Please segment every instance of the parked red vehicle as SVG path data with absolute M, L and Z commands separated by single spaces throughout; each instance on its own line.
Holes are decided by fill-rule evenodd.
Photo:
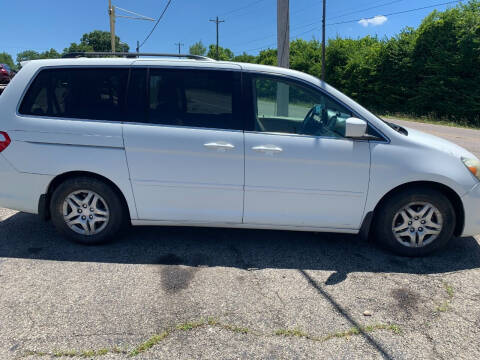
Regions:
M 14 72 L 13 71 L 8 65 L 4 64 L 0 64 L 0 84 L 8 84 L 13 77 L 14 76 Z

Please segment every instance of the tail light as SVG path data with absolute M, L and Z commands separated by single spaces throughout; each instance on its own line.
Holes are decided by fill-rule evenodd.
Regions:
M 8 71 L 6 69 L 2 68 L 1 67 L 0 72 L 4 74 L 8 74 Z
M 7 148 L 11 142 L 11 140 L 7 133 L 2 131 L 0 131 L 0 152 L 1 152 Z

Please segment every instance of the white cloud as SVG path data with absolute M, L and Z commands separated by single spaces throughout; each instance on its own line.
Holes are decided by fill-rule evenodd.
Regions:
M 374 26 L 376 26 L 384 24 L 388 19 L 386 16 L 380 15 L 374 16 L 376 17 L 365 19 L 361 19 L 358 23 L 365 27 L 368 27 L 369 25 Z

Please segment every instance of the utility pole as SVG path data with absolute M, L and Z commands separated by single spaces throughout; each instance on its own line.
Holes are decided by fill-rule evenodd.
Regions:
M 180 42 L 179 43 L 175 43 L 175 45 L 178 45 L 178 53 L 180 56 L 181 52 L 181 46 L 184 46 L 184 44 Z
M 108 12 L 110 25 L 111 43 L 111 52 L 115 52 L 116 44 L 115 27 L 116 17 L 138 20 L 155 21 L 155 19 L 136 13 L 132 11 L 121 8 L 117 6 L 112 6 L 112 0 L 109 0 Z M 117 9 L 124 13 L 131 14 L 127 16 L 123 15 L 116 15 L 116 9 Z M 137 40 L 137 52 L 139 52 L 139 43 Z
M 277 54 L 278 66 L 282 67 L 289 68 L 289 28 L 289 0 L 277 0 Z
M 218 16 L 217 15 L 216 19 L 212 19 L 208 20 L 211 22 L 215 22 L 216 24 L 216 60 L 219 60 L 219 24 L 223 22 L 225 22 L 225 20 L 219 20 Z
M 109 0 L 109 6 L 108 11 L 110 23 L 111 44 L 111 52 L 115 52 L 115 7 L 111 5 L 111 0 Z
M 289 68 L 290 35 L 289 34 L 289 0 L 277 0 L 277 58 L 278 66 L 282 67 Z M 278 82 L 277 85 L 276 112 L 276 116 L 288 116 L 289 98 L 289 87 L 286 83 Z
M 322 64 L 321 73 L 322 81 L 325 81 L 325 35 L 326 15 L 326 0 L 323 0 L 323 9 L 322 28 Z
M 140 45 L 139 41 L 137 40 L 136 52 L 139 53 Z

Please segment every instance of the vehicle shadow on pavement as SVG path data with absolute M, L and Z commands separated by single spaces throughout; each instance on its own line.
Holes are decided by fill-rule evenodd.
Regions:
M 268 268 L 334 271 L 324 285 L 333 285 L 343 281 L 351 272 L 430 274 L 480 268 L 480 245 L 474 237 L 453 239 L 446 248 L 426 258 L 406 258 L 393 255 L 381 249 L 370 241 L 363 241 L 358 237 L 352 235 L 302 232 L 213 228 L 187 227 L 131 227 L 122 232 L 114 242 L 96 246 L 86 246 L 70 242 L 58 235 L 51 223 L 42 221 L 36 216 L 23 213 L 18 213 L 0 222 L 0 258 L 20 258 L 62 261 L 94 262 L 138 264 L 179 265 L 195 267 L 233 267 L 243 269 L 263 269 Z

